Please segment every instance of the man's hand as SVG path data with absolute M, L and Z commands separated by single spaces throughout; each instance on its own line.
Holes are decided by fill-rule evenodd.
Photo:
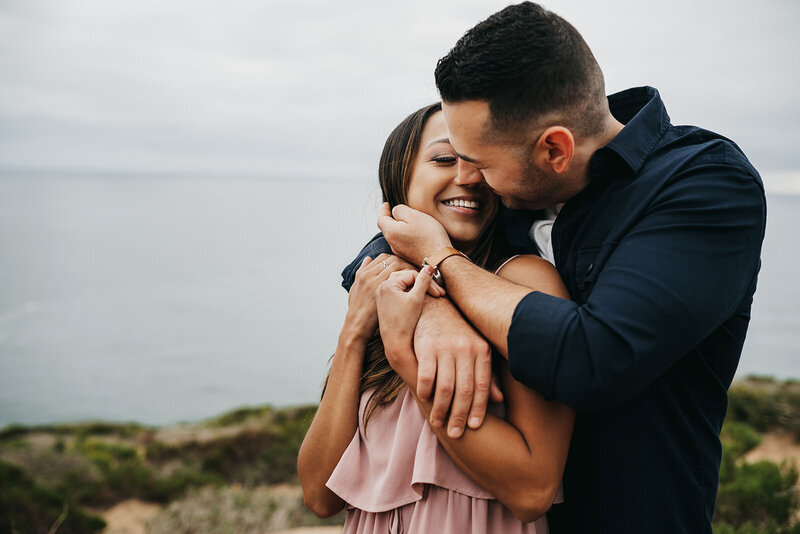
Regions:
M 462 435 L 468 423 L 470 428 L 478 428 L 482 424 L 491 392 L 492 399 L 498 402 L 502 400 L 502 394 L 493 380 L 491 366 L 491 348 L 487 342 L 463 317 L 451 302 L 445 299 L 427 299 L 421 318 L 414 332 L 414 350 L 418 364 L 416 387 L 418 397 L 433 402 L 431 421 L 432 426 L 443 426 L 449 410 L 448 435 L 458 437 Z M 443 226 L 433 217 L 404 205 L 398 205 L 391 211 L 385 202 L 380 209 L 378 225 L 394 252 L 419 265 L 427 255 L 452 244 Z M 392 366 L 401 365 L 409 350 L 399 343 L 393 348 L 393 340 L 384 338 L 387 356 Z M 381 322 L 382 335 L 389 333 Z M 391 353 L 396 353 L 397 362 L 393 364 Z M 411 388 L 414 384 L 406 380 Z
M 388 203 L 384 203 L 381 207 L 378 219 L 378 226 L 394 252 L 398 255 L 405 258 L 419 267 L 425 257 L 445 247 L 451 246 L 451 241 L 445 230 L 439 222 L 431 216 L 402 204 L 396 206 L 391 211 Z
M 493 401 L 500 402 L 503 397 L 492 376 L 491 351 L 489 344 L 464 318 L 449 300 L 427 298 L 414 335 L 414 350 L 419 364 L 416 383 L 417 395 L 424 400 L 434 400 L 430 421 L 433 426 L 443 426 L 449 409 L 448 433 L 452 438 L 461 436 L 468 422 L 470 428 L 478 428 L 482 424 L 490 395 Z

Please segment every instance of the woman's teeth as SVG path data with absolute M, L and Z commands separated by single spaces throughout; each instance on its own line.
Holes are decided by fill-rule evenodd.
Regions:
M 445 205 L 457 207 L 476 209 L 480 208 L 479 202 L 475 201 L 458 199 L 451 199 L 453 200 L 448 200 L 441 202 Z

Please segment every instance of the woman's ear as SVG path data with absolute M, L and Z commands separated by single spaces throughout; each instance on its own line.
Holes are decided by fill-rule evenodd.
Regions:
M 534 146 L 534 160 L 540 168 L 558 174 L 562 174 L 567 171 L 573 159 L 575 148 L 575 140 L 571 131 L 563 126 L 553 126 L 546 129 L 540 136 Z

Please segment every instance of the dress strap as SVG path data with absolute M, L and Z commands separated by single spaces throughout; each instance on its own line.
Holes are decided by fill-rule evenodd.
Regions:
M 516 254 L 505 260 L 498 268 L 494 270 L 494 274 L 497 275 L 502 268 L 507 264 L 516 258 L 522 255 L 520 254 Z

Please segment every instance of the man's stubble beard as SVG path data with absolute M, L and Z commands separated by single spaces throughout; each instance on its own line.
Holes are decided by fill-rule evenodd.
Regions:
M 528 158 L 520 156 L 519 160 L 521 172 L 518 182 L 519 187 L 514 193 L 514 195 L 504 195 L 500 197 L 504 206 L 513 210 L 537 210 L 549 207 L 554 203 L 548 198 L 550 195 L 549 187 L 551 178 L 543 172 Z

